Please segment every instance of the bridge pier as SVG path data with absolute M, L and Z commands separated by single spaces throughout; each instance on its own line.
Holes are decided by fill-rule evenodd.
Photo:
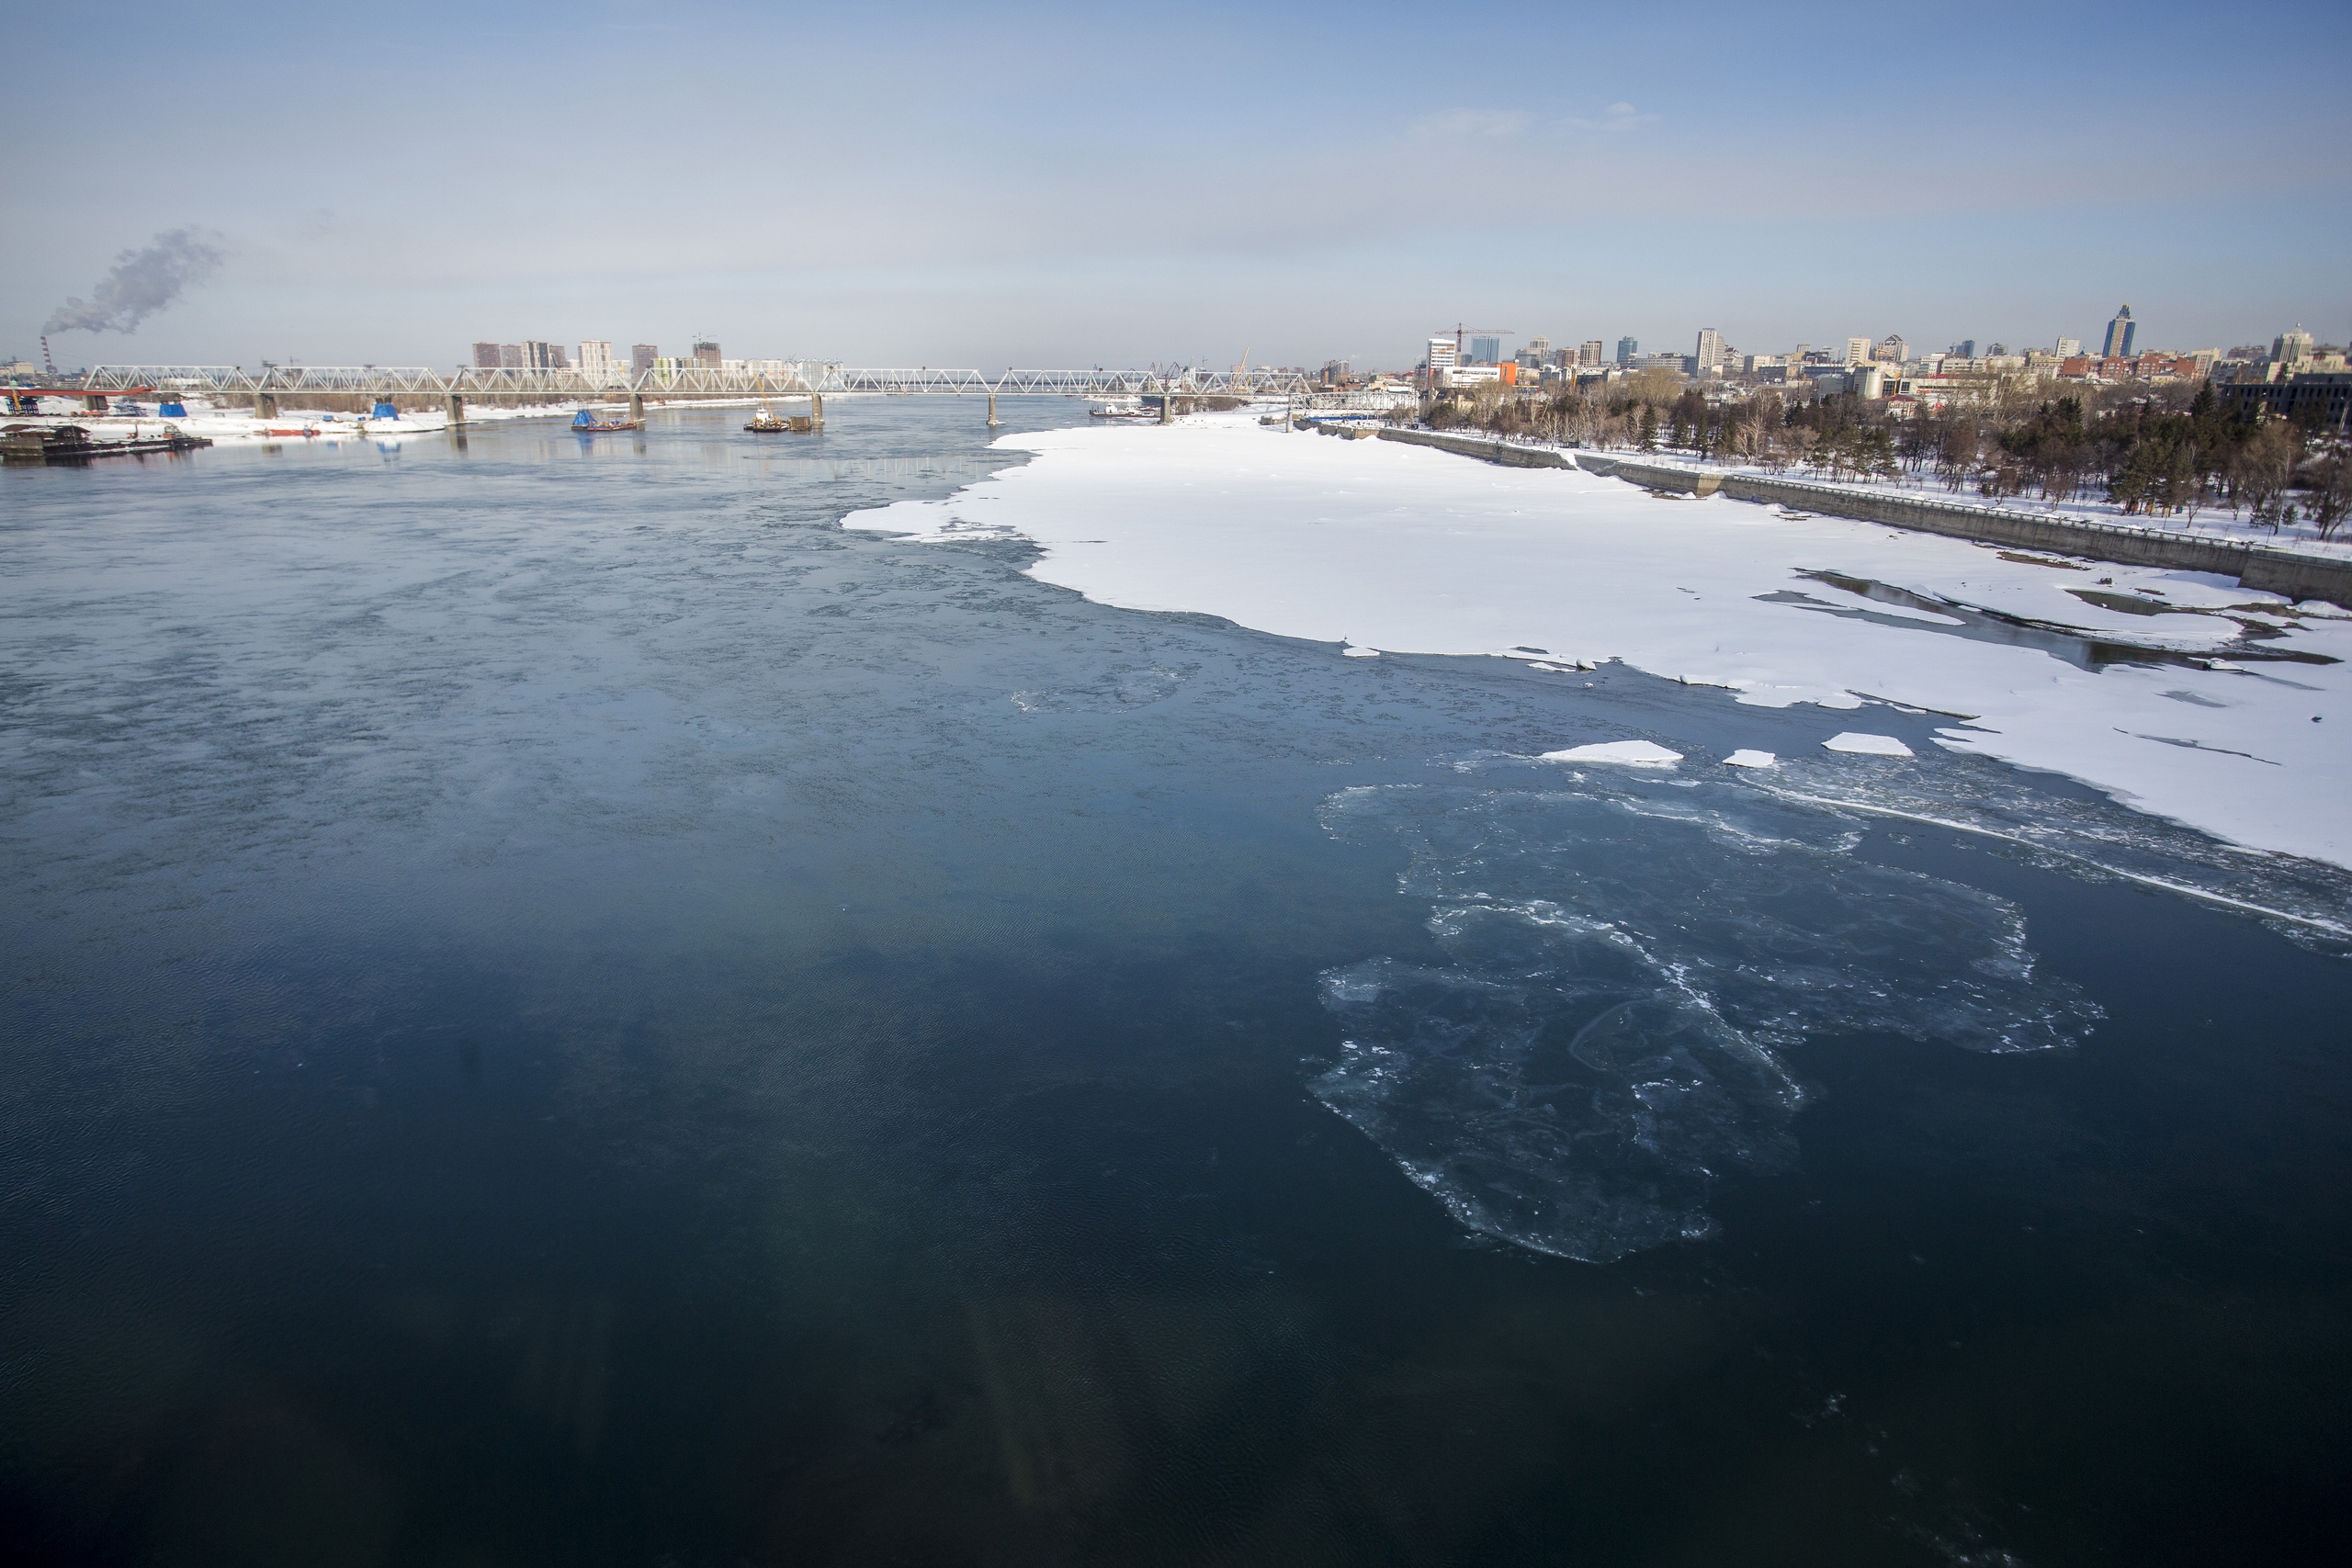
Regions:
M 260 392 L 255 394 L 254 411 L 256 419 L 273 419 L 278 416 L 277 398 L 273 393 Z
M 1167 381 L 1163 379 L 1162 393 L 1162 403 L 1159 423 L 1164 425 L 1172 423 L 1172 393 Z
M 989 395 L 987 425 L 989 429 L 998 427 L 1001 423 L 998 416 L 996 403 L 996 394 L 992 390 Z
M 812 394 L 812 433 L 821 433 L 824 425 L 823 407 L 821 394 Z
M 628 417 L 631 422 L 641 424 L 645 417 L 645 404 L 642 393 L 631 392 L 628 401 Z
M 464 402 L 461 395 L 451 393 L 447 396 L 445 409 L 447 424 L 454 429 L 462 427 L 465 423 Z

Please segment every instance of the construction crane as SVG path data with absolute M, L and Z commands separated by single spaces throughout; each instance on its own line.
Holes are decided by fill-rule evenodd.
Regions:
M 1456 338 L 1456 353 L 1455 361 L 1458 366 L 1462 361 L 1463 340 L 1467 334 L 1494 335 L 1498 337 L 1516 335 L 1512 329 L 1467 328 L 1458 323 L 1454 330 Z
M 1245 346 L 1239 360 L 1234 367 L 1234 371 L 1237 380 L 1247 372 L 1249 366 L 1250 346 Z

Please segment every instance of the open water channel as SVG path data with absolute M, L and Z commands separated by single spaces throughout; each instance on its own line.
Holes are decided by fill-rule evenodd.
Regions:
M 2041 1563 L 2343 1561 L 2352 1553 L 2352 967 L 2335 944 L 1999 839 L 1818 804 L 1897 764 L 1820 754 L 1822 738 L 1860 726 L 1910 739 L 1900 795 L 2098 828 L 2158 872 L 2165 844 L 2085 792 L 1935 750 L 1929 716 L 1758 710 L 1613 667 L 1565 675 L 1500 660 L 1356 659 L 1207 619 L 1110 610 L 1024 578 L 1020 544 L 926 545 L 841 529 L 846 512 L 950 491 L 1000 466 L 972 404 L 843 400 L 821 439 L 741 434 L 741 411 L 659 415 L 641 438 L 511 424 L 388 450 L 354 444 L 0 477 L 0 1535 L 11 1562 L 133 1564 Z M 1545 750 L 1637 737 L 1688 754 L 1670 773 L 1538 762 Z M 1713 765 L 1737 746 L 1811 760 L 1777 789 Z M 2293 872 L 2307 913 L 2340 884 Z

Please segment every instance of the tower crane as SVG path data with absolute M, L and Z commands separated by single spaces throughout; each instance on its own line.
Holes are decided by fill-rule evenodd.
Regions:
M 1461 364 L 1463 341 L 1466 335 L 1473 334 L 1505 336 L 1516 335 L 1513 329 L 1468 328 L 1458 323 L 1455 330 L 1456 343 L 1456 363 Z

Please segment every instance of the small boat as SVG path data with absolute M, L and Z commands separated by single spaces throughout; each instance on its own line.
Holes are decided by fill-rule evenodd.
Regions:
M 815 428 L 814 418 L 808 415 L 778 416 L 763 404 L 755 418 L 742 427 L 748 432 L 759 434 L 795 433 L 812 433 Z
M 576 414 L 570 427 L 573 433 L 582 434 L 636 431 L 641 429 L 641 422 L 634 420 L 609 421 L 597 419 L 589 410 L 582 409 Z
M 266 437 L 316 437 L 320 433 L 316 427 L 265 427 L 258 434 Z

